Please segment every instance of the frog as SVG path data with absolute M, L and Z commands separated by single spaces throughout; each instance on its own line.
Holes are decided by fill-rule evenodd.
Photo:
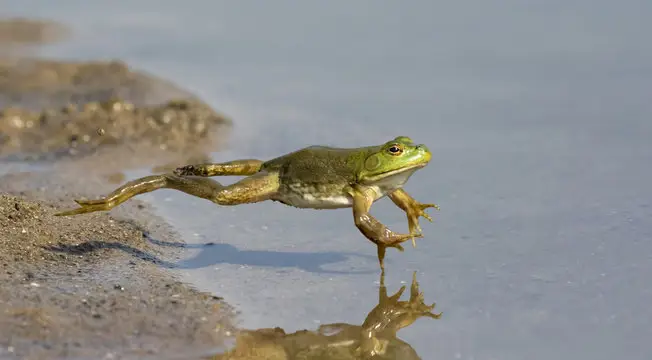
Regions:
M 231 206 L 272 201 L 297 208 L 318 210 L 351 208 L 354 224 L 362 235 L 377 246 L 377 256 L 380 268 L 384 274 L 386 250 L 391 247 L 403 253 L 403 243 L 411 240 L 412 246 L 416 248 L 416 239 L 424 237 L 419 221 L 421 217 L 433 222 L 432 217 L 425 211 L 430 208 L 441 210 L 437 204 L 417 202 L 403 187 L 414 173 L 428 165 L 433 155 L 425 144 L 416 144 L 409 136 L 398 136 L 382 144 L 352 148 L 312 145 L 265 161 L 251 158 L 217 163 L 208 162 L 181 166 L 167 173 L 146 176 L 127 182 L 107 195 L 97 199 L 77 199 L 78 208 L 58 212 L 55 216 L 70 216 L 99 211 L 108 211 L 137 195 L 161 189 L 172 189 L 225 206 Z M 408 233 L 395 232 L 370 214 L 370 209 L 375 202 L 387 197 L 407 215 Z M 210 177 L 216 176 L 245 176 L 231 185 L 223 185 Z

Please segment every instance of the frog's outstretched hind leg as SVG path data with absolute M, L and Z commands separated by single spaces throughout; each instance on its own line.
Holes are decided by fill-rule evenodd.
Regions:
M 182 176 L 199 176 L 203 177 L 222 176 L 241 176 L 252 175 L 260 171 L 263 161 L 255 159 L 244 159 L 221 163 L 213 163 L 189 165 L 177 168 L 174 172 L 175 175 Z
M 99 211 L 107 211 L 123 203 L 134 196 L 163 188 L 174 189 L 191 195 L 209 200 L 220 205 L 233 205 L 257 202 L 269 199 L 275 194 L 278 188 L 278 175 L 259 172 L 230 185 L 224 186 L 214 180 L 198 177 L 185 177 L 169 174 L 148 176 L 131 181 L 120 187 L 102 199 L 92 200 L 75 200 L 80 206 L 79 208 L 57 213 L 56 216 L 67 216 Z
M 169 175 L 154 175 L 141 178 L 128 182 L 101 199 L 91 200 L 80 199 L 74 201 L 81 207 L 55 214 L 55 216 L 67 216 L 99 211 L 107 211 L 121 204 L 127 200 L 137 195 L 153 191 L 161 188 L 168 187 L 169 183 Z

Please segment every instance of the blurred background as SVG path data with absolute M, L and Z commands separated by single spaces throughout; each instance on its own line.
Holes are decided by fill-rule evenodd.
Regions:
M 433 150 L 432 163 L 412 177 L 405 189 L 419 201 L 440 204 L 433 223 L 422 222 L 425 237 L 403 253 L 388 252 L 386 281 L 390 294 L 410 283 L 415 270 L 427 303 L 436 302 L 441 319 L 420 319 L 397 334 L 423 359 L 647 359 L 651 353 L 652 251 L 652 132 L 650 15 L 652 3 L 645 1 L 462 1 L 252 2 L 151 0 L 102 2 L 62 1 L 0 1 L 0 107 L 0 175 L 37 167 L 100 176 L 109 189 L 129 179 L 193 162 L 253 158 L 268 159 L 312 144 L 351 147 L 379 144 L 399 135 L 409 136 Z M 248 329 L 280 327 L 289 332 L 341 321 L 360 325 L 378 300 L 378 273 L 374 247 L 357 232 L 350 211 L 304 211 L 269 202 L 225 209 L 171 190 L 141 196 L 188 244 L 168 271 L 196 288 L 221 296 L 238 311 L 238 325 Z M 405 231 L 406 216 L 385 198 L 372 208 L 372 213 L 394 230 Z

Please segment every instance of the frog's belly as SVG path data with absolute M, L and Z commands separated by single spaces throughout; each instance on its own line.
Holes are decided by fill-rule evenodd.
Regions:
M 274 200 L 299 208 L 328 209 L 334 209 L 352 207 L 353 203 L 353 198 L 348 194 L 343 192 L 329 195 L 325 195 L 311 192 L 289 191 Z M 370 186 L 369 189 L 373 190 L 374 197 L 373 202 L 383 197 L 387 194 L 388 190 L 377 186 Z
M 299 208 L 328 209 L 334 209 L 352 207 L 353 201 L 350 196 L 342 194 L 324 196 L 322 195 L 306 194 L 294 193 L 285 194 L 282 199 L 277 200 L 283 203 Z

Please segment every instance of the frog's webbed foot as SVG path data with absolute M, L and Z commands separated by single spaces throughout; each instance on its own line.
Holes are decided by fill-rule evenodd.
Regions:
M 234 176 L 253 175 L 259 171 L 263 163 L 263 161 L 255 159 L 245 159 L 221 163 L 211 163 L 188 165 L 175 169 L 174 174 L 178 176 L 198 176 L 202 177 L 223 176 Z
M 425 316 L 433 318 L 438 319 L 442 316 L 442 312 L 437 314 L 432 312 L 437 304 L 433 302 L 431 305 L 426 305 L 424 301 L 424 296 L 423 292 L 420 292 L 419 287 L 416 276 L 416 270 L 413 273 L 409 303 L 411 307 L 417 311 L 420 316 Z
M 375 197 L 374 190 L 360 187 L 355 187 L 351 192 L 353 199 L 353 211 L 354 221 L 356 226 L 364 236 L 377 245 L 377 254 L 381 269 L 384 273 L 384 259 L 387 247 L 395 248 L 400 251 L 405 251 L 401 243 L 414 238 L 420 238 L 424 236 L 420 233 L 412 232 L 409 234 L 403 234 L 395 233 L 371 215 L 369 211 Z
M 419 286 L 416 280 L 416 270 L 413 274 L 412 284 L 410 291 L 410 299 L 407 301 L 401 301 L 400 299 L 407 287 L 402 285 L 397 292 L 390 296 L 388 296 L 384 281 L 384 276 L 381 275 L 379 291 L 379 300 L 378 305 L 369 312 L 362 326 L 362 346 L 364 349 L 371 350 L 375 340 L 379 340 L 379 336 L 385 339 L 389 336 L 395 337 L 397 332 L 401 329 L 411 325 L 417 320 L 422 317 L 426 317 L 435 319 L 439 319 L 442 314 L 438 314 L 432 313 L 435 304 L 427 305 L 423 304 L 423 294 L 419 292 Z
M 417 201 L 413 198 L 403 189 L 398 189 L 387 196 L 400 208 L 405 211 L 408 219 L 408 228 L 410 233 L 421 233 L 422 231 L 419 222 L 419 218 L 423 217 L 432 223 L 432 217 L 424 211 L 429 208 L 435 208 L 436 210 L 440 210 L 439 206 L 432 203 L 424 204 Z M 416 247 L 416 243 L 413 237 L 412 241 L 413 247 Z

